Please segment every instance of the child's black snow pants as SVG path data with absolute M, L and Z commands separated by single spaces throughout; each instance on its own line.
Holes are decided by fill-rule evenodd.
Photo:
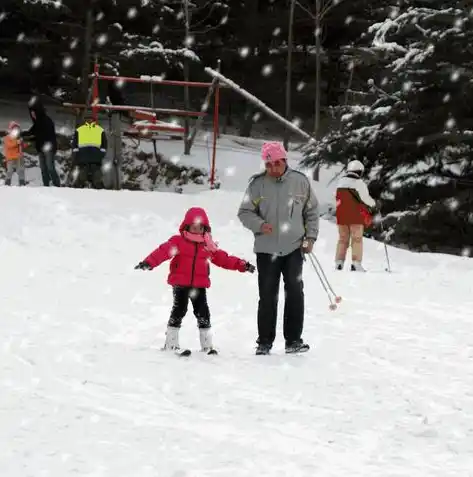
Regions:
M 168 323 L 168 326 L 178 328 L 180 327 L 183 319 L 187 312 L 189 299 L 191 300 L 193 306 L 194 314 L 197 319 L 198 327 L 202 329 L 211 327 L 210 320 L 210 313 L 207 301 L 206 288 L 198 288 L 175 286 L 173 289 L 173 305 Z

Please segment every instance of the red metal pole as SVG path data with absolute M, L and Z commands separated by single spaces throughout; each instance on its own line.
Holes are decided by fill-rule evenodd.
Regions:
M 112 105 L 97 103 L 92 105 L 92 109 L 100 110 L 123 111 L 154 112 L 159 114 L 181 116 L 188 116 L 193 117 L 206 116 L 206 112 L 187 111 L 183 110 L 160 108 L 155 108 L 136 106 Z M 69 103 L 67 102 L 62 104 L 65 107 L 80 108 L 88 108 L 88 105 L 81 104 L 77 103 Z
M 217 140 L 219 132 L 219 106 L 220 86 L 218 82 L 215 89 L 214 108 L 213 133 L 213 144 L 212 159 L 211 170 L 210 183 L 212 189 L 215 184 L 215 174 L 216 158 Z
M 97 59 L 94 64 L 94 77 L 93 81 L 92 104 L 92 116 L 94 121 L 97 122 L 98 116 L 98 109 L 96 106 L 99 102 L 99 89 L 98 85 L 99 77 L 99 65 Z
M 211 86 L 211 83 L 205 82 L 192 82 L 188 81 L 166 80 L 155 79 L 151 76 L 145 78 L 130 77 L 118 76 L 102 75 L 98 75 L 98 79 L 106 81 L 130 82 L 133 83 L 149 83 L 176 86 L 183 86 L 198 87 L 207 88 Z

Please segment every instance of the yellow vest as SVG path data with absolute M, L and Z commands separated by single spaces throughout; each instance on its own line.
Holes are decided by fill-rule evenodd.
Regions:
M 78 128 L 77 127 L 78 138 L 78 142 L 77 146 L 80 150 L 80 148 L 89 147 L 93 147 L 100 148 L 102 141 L 102 133 L 104 130 L 102 127 L 95 123 L 86 123 Z

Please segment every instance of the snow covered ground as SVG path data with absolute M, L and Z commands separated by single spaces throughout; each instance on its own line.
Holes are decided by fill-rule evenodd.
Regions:
M 335 226 L 323 219 L 316 252 L 343 303 L 335 313 L 328 310 L 328 300 L 309 265 L 304 269 L 307 314 L 304 338 L 314 348 L 303 356 L 285 356 L 280 334 L 272 356 L 254 357 L 257 300 L 256 277 L 212 268 L 213 285 L 209 294 L 216 345 L 222 353 L 217 358 L 196 354 L 185 360 L 160 352 L 172 297 L 166 282 L 167 264 L 152 272 L 134 271 L 133 266 L 163 240 L 174 234 L 187 207 L 198 205 L 207 208 L 219 244 L 230 252 L 252 261 L 252 239 L 235 218 L 242 192 L 230 178 L 222 183 L 222 189 L 195 194 L 154 193 L 32 188 L 0 188 L 0 251 L 2 259 L 0 283 L 0 475 L 7 477 L 315 477 L 473 476 L 473 271 L 471 259 L 409 252 L 390 248 L 393 274 L 386 273 L 382 245 L 366 241 L 366 275 L 331 271 L 336 235 Z M 199 344 L 195 320 L 190 311 L 183 324 L 182 344 L 196 349 Z M 235 167 L 259 168 L 244 153 Z

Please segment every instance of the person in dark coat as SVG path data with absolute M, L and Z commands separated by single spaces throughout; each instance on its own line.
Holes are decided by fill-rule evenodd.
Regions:
M 57 142 L 54 122 L 47 114 L 43 104 L 38 97 L 33 96 L 29 102 L 29 111 L 33 124 L 30 129 L 23 134 L 23 137 L 33 138 L 39 156 L 39 160 L 43 183 L 44 186 L 50 186 L 51 182 L 53 186 L 60 187 L 60 180 L 55 167 L 55 157 L 57 150 Z

